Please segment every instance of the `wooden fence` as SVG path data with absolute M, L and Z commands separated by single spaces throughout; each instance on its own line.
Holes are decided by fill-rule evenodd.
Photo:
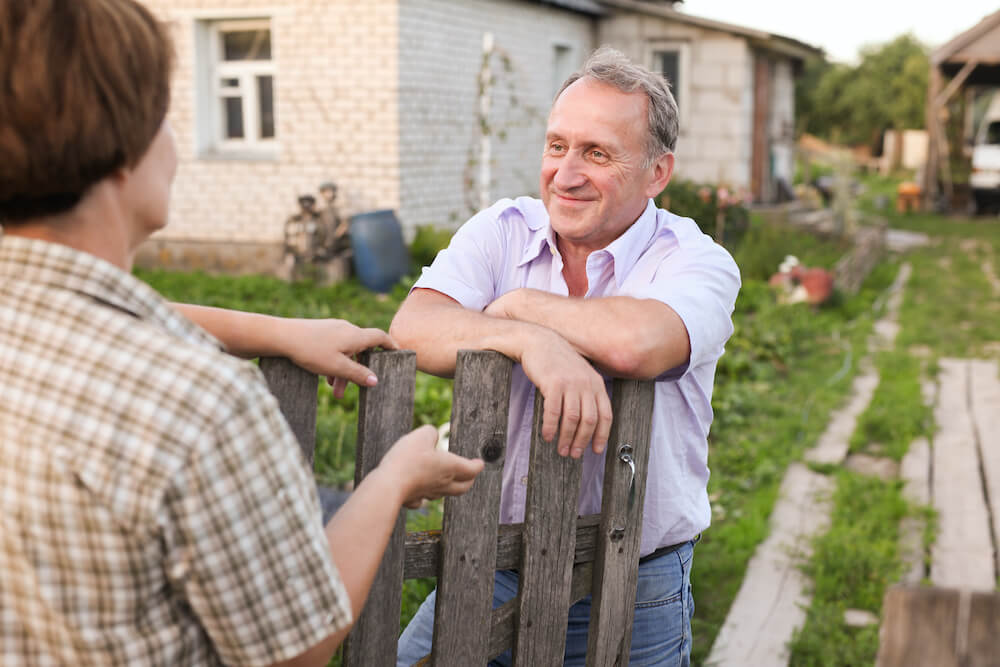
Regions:
M 487 465 L 467 495 L 445 499 L 442 530 L 405 534 L 405 511 L 401 512 L 367 602 L 346 644 L 344 665 L 374 667 L 395 665 L 403 579 L 435 576 L 439 580 L 430 665 L 464 667 L 482 665 L 511 647 L 515 666 L 555 665 L 562 664 L 569 606 L 592 593 L 587 666 L 628 665 L 653 404 L 653 382 L 615 379 L 612 392 L 613 424 L 608 446 L 601 515 L 577 517 L 581 461 L 559 456 L 555 447 L 541 440 L 541 396 L 536 394 L 525 517 L 523 524 L 499 525 L 499 499 L 507 436 L 507 418 L 512 362 L 496 352 L 460 351 L 457 358 L 449 451 L 468 457 L 481 457 Z M 413 351 L 367 352 L 362 361 L 381 379 L 375 388 L 361 388 L 355 480 L 358 484 L 394 442 L 412 428 L 416 364 Z M 310 462 L 314 451 L 317 377 L 282 359 L 261 359 L 261 369 Z M 519 569 L 519 595 L 499 608 L 491 609 L 495 569 Z

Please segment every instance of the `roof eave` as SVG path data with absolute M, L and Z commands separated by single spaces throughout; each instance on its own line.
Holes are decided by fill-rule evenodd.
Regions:
M 955 54 L 1000 24 L 1000 10 L 984 17 L 981 21 L 971 28 L 961 33 L 933 51 L 930 58 L 933 65 L 938 66 L 946 62 Z
M 796 59 L 801 60 L 824 55 L 822 49 L 791 38 L 764 31 L 687 14 L 667 7 L 651 5 L 633 0 L 600 0 L 601 4 L 609 7 L 651 15 L 698 27 L 725 32 L 747 38 L 754 46 Z

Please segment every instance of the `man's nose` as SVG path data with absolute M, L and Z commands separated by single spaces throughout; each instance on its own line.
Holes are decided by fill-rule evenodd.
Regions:
M 567 191 L 578 187 L 585 184 L 586 180 L 583 161 L 579 156 L 573 153 L 569 153 L 562 158 L 559 162 L 553 177 L 553 183 L 558 190 Z

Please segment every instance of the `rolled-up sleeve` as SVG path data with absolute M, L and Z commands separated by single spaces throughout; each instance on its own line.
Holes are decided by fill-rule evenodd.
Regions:
M 221 658 L 226 664 L 263 665 L 295 657 L 351 622 L 350 601 L 329 552 L 313 480 L 295 440 L 257 369 L 250 366 L 234 380 L 225 415 L 220 413 L 217 429 L 199 444 L 167 493 L 165 538 L 167 577 L 193 610 Z
M 505 213 L 513 207 L 514 202 L 508 199 L 499 201 L 489 208 L 478 213 L 461 226 L 451 240 L 448 247 L 440 252 L 431 266 L 425 267 L 414 288 L 428 288 L 442 293 L 456 300 L 467 309 L 481 311 L 498 297 L 498 287 L 507 259 L 509 231 Z
M 654 299 L 666 304 L 676 312 L 686 327 L 691 347 L 690 359 L 686 365 L 667 372 L 667 377 L 678 377 L 706 363 L 714 363 L 723 353 L 725 344 L 733 332 L 732 314 L 741 282 L 739 270 L 735 262 L 726 250 L 711 241 L 699 240 L 686 247 L 677 248 L 661 261 L 651 281 L 633 288 L 632 295 L 638 298 Z

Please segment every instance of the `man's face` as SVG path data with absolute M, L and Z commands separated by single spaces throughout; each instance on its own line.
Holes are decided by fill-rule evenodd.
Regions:
M 573 83 L 556 100 L 549 117 L 540 178 L 540 192 L 559 241 L 589 252 L 606 246 L 625 231 L 642 213 L 649 197 L 658 193 L 665 183 L 657 181 L 659 171 L 656 166 L 643 168 L 647 127 L 647 98 L 642 92 L 624 93 L 609 85 L 584 77 Z

